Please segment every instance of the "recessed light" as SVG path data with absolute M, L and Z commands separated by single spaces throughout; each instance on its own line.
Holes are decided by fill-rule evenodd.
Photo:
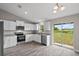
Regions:
M 54 9 L 53 13 L 57 13 L 56 9 L 55 11 Z
M 25 15 L 26 14 L 29 12 L 25 11 Z

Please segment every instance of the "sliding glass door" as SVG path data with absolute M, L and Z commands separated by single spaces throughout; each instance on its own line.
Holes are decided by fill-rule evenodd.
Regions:
M 68 45 L 72 46 L 73 44 L 73 30 L 74 26 L 73 23 L 64 23 L 62 24 L 55 24 L 54 27 L 54 42 L 56 43 Z
M 55 43 L 59 43 L 62 44 L 62 34 L 61 30 L 62 32 L 62 28 L 60 24 L 56 24 L 54 27 L 54 41 Z

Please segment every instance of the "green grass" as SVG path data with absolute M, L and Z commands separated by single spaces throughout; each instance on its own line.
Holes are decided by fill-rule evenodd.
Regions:
M 72 46 L 73 44 L 73 29 L 69 30 L 71 29 L 67 30 L 69 29 L 64 30 L 66 29 L 62 30 L 64 31 L 58 30 L 54 30 L 54 41 L 55 43 L 66 44 Z

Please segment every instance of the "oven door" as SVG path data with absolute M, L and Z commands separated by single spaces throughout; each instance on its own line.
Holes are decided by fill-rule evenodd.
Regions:
M 25 41 L 25 36 L 24 35 L 21 35 L 17 36 L 17 42 Z

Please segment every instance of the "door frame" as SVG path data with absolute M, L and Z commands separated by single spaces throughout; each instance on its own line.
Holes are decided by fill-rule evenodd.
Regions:
M 54 24 L 53 23 L 51 24 L 51 45 L 56 44 L 54 43 L 54 25 L 58 25 L 58 24 L 70 24 L 71 23 L 72 24 L 73 23 L 74 24 L 74 22 L 64 22 L 64 23 L 56 23 Z M 73 28 L 73 47 L 72 47 L 72 50 L 74 48 L 74 28 Z M 63 44 L 62 44 L 63 45 Z M 63 47 L 64 47 L 64 46 Z

